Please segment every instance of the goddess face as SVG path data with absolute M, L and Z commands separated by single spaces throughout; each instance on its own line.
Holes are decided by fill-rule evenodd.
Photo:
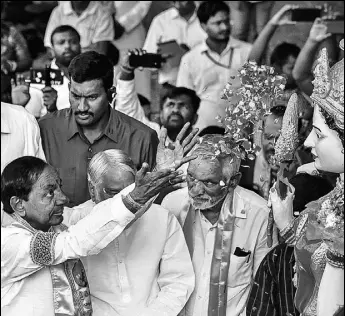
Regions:
M 313 129 L 309 136 L 305 142 L 305 146 L 312 148 L 312 153 L 314 157 L 316 169 L 324 171 L 334 173 L 344 173 L 344 148 L 342 143 L 337 132 L 333 130 L 327 125 L 324 117 L 320 110 L 320 106 L 315 105 L 314 111 L 313 122 Z

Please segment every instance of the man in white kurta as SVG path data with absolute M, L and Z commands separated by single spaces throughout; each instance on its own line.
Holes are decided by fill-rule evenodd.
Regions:
M 175 216 L 158 205 L 152 204 L 142 217 L 136 215 L 136 221 L 96 256 L 90 256 L 82 259 L 85 268 L 89 283 L 94 312 L 93 316 L 176 316 L 184 307 L 194 288 L 195 277 L 190 257 L 182 229 Z M 90 162 L 88 173 L 91 195 L 94 201 L 90 200 L 73 209 L 70 217 L 65 217 L 65 224 L 72 225 L 91 212 L 94 206 L 106 197 L 103 192 L 114 192 L 115 188 L 125 186 L 126 181 L 133 182 L 134 166 L 127 155 L 118 150 L 108 150 L 96 154 Z M 129 161 L 129 166 L 125 164 L 124 160 Z M 134 184 L 127 189 L 134 188 Z

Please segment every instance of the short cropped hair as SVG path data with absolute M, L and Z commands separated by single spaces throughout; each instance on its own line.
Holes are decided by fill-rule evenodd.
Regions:
M 222 1 L 203 1 L 200 5 L 197 11 L 197 16 L 200 22 L 201 23 L 206 24 L 210 18 L 214 16 L 219 12 L 225 12 L 230 15 L 230 9 L 228 5 L 224 2 Z
M 41 159 L 31 156 L 25 156 L 14 160 L 7 165 L 4 169 L 1 175 L 1 200 L 3 204 L 3 208 L 6 213 L 10 214 L 15 213 L 10 204 L 10 199 L 15 196 L 28 202 L 28 197 L 31 192 L 34 185 L 37 181 L 39 177 L 43 172 L 48 165 L 46 162 Z
M 109 59 L 104 55 L 98 53 L 94 51 L 91 51 L 82 53 L 74 58 L 71 62 L 68 68 L 69 75 L 72 80 L 78 83 L 82 83 L 88 81 L 100 79 L 103 83 L 103 86 L 106 92 L 112 87 L 113 83 L 113 79 L 114 73 L 113 66 Z
M 300 52 L 300 48 L 296 45 L 291 43 L 284 42 L 280 44 L 273 50 L 273 51 L 271 55 L 270 62 L 271 65 L 277 65 L 281 67 L 286 64 L 287 61 L 290 55 L 296 58 L 297 58 Z
M 193 108 L 193 110 L 195 114 L 198 112 L 200 105 L 201 100 L 198 96 L 195 91 L 185 87 L 173 87 L 169 89 L 168 89 L 165 95 L 164 95 L 162 99 L 162 103 L 164 103 L 168 98 L 170 99 L 174 99 L 180 96 L 185 95 L 189 97 L 191 101 Z
M 239 172 L 241 164 L 241 158 L 234 153 L 228 154 L 221 154 L 215 158 L 215 149 L 214 145 L 220 141 L 224 140 L 224 136 L 217 134 L 211 134 L 201 137 L 201 143 L 197 144 L 193 149 L 192 154 L 197 156 L 197 159 L 206 160 L 214 162 L 218 161 L 222 169 L 223 176 L 229 179 L 238 172 Z
M 57 34 L 64 33 L 68 32 L 73 33 L 77 36 L 79 43 L 81 39 L 80 35 L 76 29 L 69 25 L 61 25 L 57 27 L 53 30 L 53 31 L 50 38 L 52 46 L 53 44 L 54 46 L 53 39 L 56 33 Z
M 134 176 L 136 173 L 136 168 L 134 163 L 130 157 L 127 154 L 120 150 L 113 149 L 109 149 L 98 153 L 92 158 L 89 164 L 87 173 L 88 175 L 88 179 L 91 184 L 95 186 L 98 184 L 109 169 L 116 169 L 122 171 L 126 171 L 132 173 Z

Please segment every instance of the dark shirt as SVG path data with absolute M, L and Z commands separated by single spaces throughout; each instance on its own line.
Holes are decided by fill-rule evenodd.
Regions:
M 130 117 L 115 110 L 111 109 L 109 121 L 102 135 L 91 144 L 84 135 L 81 129 L 76 122 L 74 115 L 71 109 L 64 109 L 45 115 L 39 122 L 41 133 L 43 149 L 48 163 L 57 169 L 62 180 L 63 190 L 70 200 L 69 207 L 74 206 L 87 201 L 90 197 L 88 189 L 87 174 L 88 163 L 94 155 L 102 151 L 110 149 L 118 149 L 123 151 L 131 157 L 139 170 L 144 162 L 148 163 L 152 170 L 155 164 L 157 149 L 159 141 L 156 132 L 138 121 Z
M 246 316 L 298 316 L 299 314 L 294 304 L 294 298 L 296 293 L 296 289 L 293 284 L 295 260 L 294 253 L 294 248 L 283 243 L 272 249 L 266 256 L 261 263 L 255 277 L 254 282 L 249 298 L 246 310 Z

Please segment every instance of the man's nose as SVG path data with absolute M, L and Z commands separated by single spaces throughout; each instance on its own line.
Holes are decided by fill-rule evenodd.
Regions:
M 61 189 L 60 189 L 58 193 L 57 194 L 57 203 L 55 204 L 60 205 L 64 205 L 68 203 L 69 203 L 69 198 L 65 195 Z
M 190 191 L 191 195 L 195 197 L 202 195 L 205 193 L 204 187 L 202 183 L 198 181 L 199 182 L 194 183 L 191 188 Z
M 86 99 L 87 98 L 81 97 L 78 105 L 78 109 L 80 112 L 84 112 L 88 110 L 89 109 Z

